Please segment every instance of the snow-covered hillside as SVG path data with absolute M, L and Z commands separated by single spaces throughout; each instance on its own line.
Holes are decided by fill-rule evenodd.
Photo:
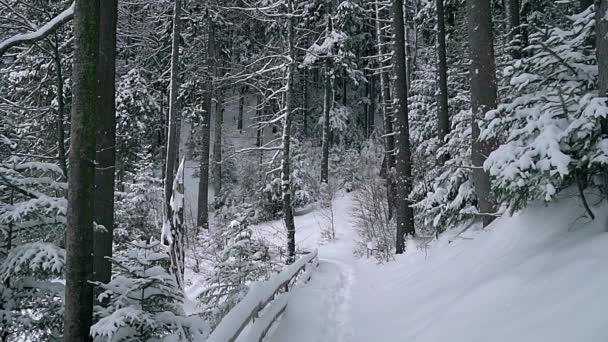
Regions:
M 270 341 L 278 342 L 311 341 L 448 341 L 459 342 L 486 341 L 608 341 L 608 316 L 604 315 L 608 304 L 608 275 L 605 271 L 608 258 L 607 207 L 603 205 L 594 208 L 597 217 L 593 222 L 586 218 L 577 197 L 565 198 L 547 207 L 541 204 L 535 204 L 511 217 L 502 217 L 485 229 L 471 228 L 456 238 L 459 229 L 455 229 L 429 244 L 427 249 L 415 248 L 420 244 L 411 240 L 405 254 L 386 264 L 378 266 L 374 259 L 357 259 L 352 255 L 353 241 L 356 237 L 350 222 L 351 195 L 344 195 L 336 200 L 338 216 L 338 241 L 319 246 L 321 263 L 310 284 L 293 295 L 286 312 L 275 328 Z M 320 236 L 318 218 L 314 212 L 296 218 L 298 243 L 303 248 L 317 248 Z M 280 223 L 257 226 L 256 231 L 276 241 L 281 239 L 276 230 Z

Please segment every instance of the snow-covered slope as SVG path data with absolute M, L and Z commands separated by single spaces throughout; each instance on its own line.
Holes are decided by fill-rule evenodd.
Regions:
M 585 218 L 579 200 L 573 196 L 546 207 L 542 204 L 534 205 L 512 217 L 502 217 L 486 229 L 471 229 L 457 238 L 449 234 L 431 243 L 426 251 L 415 248 L 415 242 L 410 242 L 408 251 L 393 262 L 380 266 L 370 259 L 357 259 L 352 256 L 352 239 L 356 238 L 349 221 L 350 196 L 337 199 L 339 230 L 339 241 L 320 246 L 321 266 L 309 286 L 297 290 L 270 340 L 275 342 L 298 341 L 449 341 L 453 342 L 492 341 L 552 341 L 608 341 L 608 292 L 608 236 L 606 232 L 608 209 L 605 205 L 593 208 L 598 218 L 593 221 Z M 313 213 L 296 218 L 298 240 L 302 246 L 311 248 L 317 245 L 319 228 Z M 276 230 L 267 225 L 258 227 L 258 231 L 272 238 L 277 239 Z

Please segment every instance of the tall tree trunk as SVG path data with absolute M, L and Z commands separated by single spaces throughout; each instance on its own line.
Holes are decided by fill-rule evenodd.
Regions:
M 369 139 L 374 131 L 375 125 L 376 96 L 376 77 L 372 72 L 369 76 L 368 92 L 368 96 L 370 101 L 367 112 L 367 138 Z
M 608 19 L 607 15 L 608 11 L 608 0 L 595 0 L 596 34 L 596 54 L 599 72 L 599 95 L 603 97 L 608 96 Z
M 331 61 L 328 55 L 324 63 L 324 103 L 322 141 L 321 179 L 321 183 L 328 183 L 329 157 L 329 147 L 330 125 L 330 113 L 333 100 L 332 95 L 331 72 Z M 327 18 L 327 34 L 329 35 L 332 30 L 331 16 L 328 13 Z
M 509 23 L 508 28 L 510 32 L 509 37 L 511 43 L 510 50 L 512 58 L 517 59 L 521 58 L 521 49 L 522 47 L 520 33 L 520 28 L 521 24 L 520 17 L 520 0 L 508 0 L 508 21 Z
M 170 201 L 172 193 L 172 188 L 178 150 L 177 130 L 178 116 L 178 100 L 179 82 L 178 78 L 179 74 L 179 44 L 181 20 L 181 0 L 175 0 L 174 8 L 173 21 L 171 67 L 169 99 L 169 110 L 167 144 L 165 159 L 165 175 L 164 182 L 165 204 L 165 219 L 169 221 L 172 216 Z
M 111 263 L 108 258 L 112 256 L 112 249 L 114 218 L 115 155 L 116 118 L 115 113 L 116 32 L 117 12 L 117 0 L 102 0 L 100 4 L 100 19 L 99 52 L 97 68 L 98 87 L 97 92 L 98 96 L 97 113 L 96 142 L 97 149 L 96 156 L 95 185 L 95 223 L 104 227 L 106 229 L 96 229 L 94 245 L 94 264 L 95 280 L 105 283 L 109 282 L 111 277 Z
M 392 175 L 392 170 L 395 166 L 394 150 L 395 150 L 393 123 L 391 87 L 388 71 L 389 64 L 381 61 L 380 66 L 381 70 L 380 74 L 381 92 L 384 123 L 385 163 L 384 161 L 387 183 L 387 200 L 389 215 L 389 219 L 392 218 L 395 200 L 395 186 Z M 384 59 L 388 52 L 386 47 L 387 43 L 386 34 L 382 28 L 385 18 L 380 14 L 381 7 L 377 0 L 375 4 L 376 26 L 378 50 L 380 56 L 380 60 Z
M 483 163 L 491 152 L 494 144 L 488 141 L 479 142 L 480 129 L 477 121 L 482 119 L 486 112 L 496 108 L 497 98 L 497 90 L 492 30 L 491 6 L 488 0 L 467 0 L 468 6 L 468 28 L 470 55 L 471 60 L 470 71 L 472 119 L 472 150 L 473 180 L 476 193 L 478 197 L 478 208 L 481 214 L 490 214 L 495 213 L 495 205 L 491 197 L 491 182 L 489 174 L 483 168 Z M 484 226 L 492 222 L 494 216 L 484 215 Z
M 608 0 L 595 0 L 596 38 L 596 54 L 598 66 L 598 87 L 599 85 L 598 94 L 602 97 L 608 97 L 608 16 L 607 18 L 608 10 Z M 608 134 L 608 118 L 604 118 L 602 121 L 602 131 L 604 135 Z
M 243 127 L 244 108 L 245 104 L 245 86 L 241 86 L 240 88 L 239 86 L 239 107 L 237 123 L 237 128 L 239 131 L 239 133 L 242 133 Z
M 209 174 L 210 126 L 210 122 L 212 110 L 213 79 L 213 75 L 215 68 L 215 36 L 214 25 L 209 18 L 208 42 L 207 47 L 207 79 L 204 90 L 202 119 L 201 130 L 201 153 L 199 186 L 198 199 L 198 205 L 197 226 L 205 229 L 209 229 L 208 214 L 208 196 Z
M 99 2 L 90 0 L 76 0 L 74 12 L 74 50 L 72 80 L 72 106 L 69 160 L 66 250 L 66 277 L 64 323 L 64 342 L 80 342 L 89 340 L 89 332 L 92 321 L 93 297 L 93 289 L 90 282 L 93 278 L 93 253 L 95 178 L 95 159 L 96 145 L 95 128 L 96 124 L 97 82 L 96 68 L 98 52 L 99 21 Z
M 303 97 L 302 120 L 302 136 L 308 137 L 308 127 L 309 105 L 309 82 L 308 78 L 311 71 L 307 68 L 303 68 L 303 74 L 301 79 L 303 90 Z
M 287 84 L 285 97 L 286 107 L 282 140 L 283 153 L 281 166 L 282 194 L 282 203 L 285 227 L 287 231 L 288 255 L 287 263 L 293 263 L 295 260 L 295 225 L 291 200 L 290 158 L 290 145 L 292 117 L 294 109 L 294 92 L 296 65 L 296 56 L 294 43 L 295 41 L 295 34 L 293 12 L 293 0 L 287 0 L 288 48 L 288 53 L 290 57 L 287 68 Z
M 438 87 L 439 89 L 437 101 L 438 119 L 438 137 L 441 144 L 445 143 L 446 137 L 450 130 L 450 126 L 448 106 L 447 66 L 446 39 L 443 0 L 436 0 L 437 18 L 437 26 L 438 58 L 437 64 L 438 80 Z M 442 156 L 439 161 L 441 164 L 445 163 L 447 156 Z
M 216 94 L 215 115 L 214 135 L 213 156 L 213 174 L 215 199 L 219 198 L 222 187 L 222 178 L 221 180 L 222 167 L 221 163 L 222 159 L 222 108 L 220 91 L 217 88 L 215 94 Z
M 409 133 L 407 98 L 408 94 L 407 83 L 407 65 L 405 49 L 405 38 L 403 4 L 403 0 L 393 0 L 393 15 L 392 26 L 394 39 L 393 46 L 394 94 L 395 95 L 394 108 L 396 131 L 395 147 L 397 148 L 396 155 L 396 180 L 397 196 L 395 200 L 395 210 L 397 227 L 396 232 L 396 253 L 401 254 L 404 250 L 404 235 L 415 235 L 413 211 L 409 197 L 412 189 L 411 160 Z
M 53 45 L 53 59 L 56 71 L 57 101 L 57 133 L 58 155 L 59 165 L 63 172 L 65 181 L 67 179 L 68 175 L 66 151 L 65 146 L 65 130 L 64 126 L 65 114 L 64 89 L 63 84 L 64 80 L 62 71 L 61 60 L 61 56 L 59 52 L 59 41 L 56 33 L 55 36 L 55 41 Z

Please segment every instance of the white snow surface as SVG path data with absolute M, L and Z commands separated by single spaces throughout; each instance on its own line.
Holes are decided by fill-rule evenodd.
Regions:
M 319 246 L 320 234 L 315 212 L 296 217 L 298 247 L 306 249 L 319 248 L 320 266 L 313 274 L 310 283 L 291 292 L 287 309 L 266 339 L 271 342 L 326 341 L 340 342 L 399 341 L 450 341 L 455 342 L 494 341 L 552 341 L 608 341 L 608 317 L 605 313 L 608 306 L 608 275 L 605 264 L 608 259 L 607 205 L 594 206 L 597 217 L 593 222 L 586 218 L 579 199 L 573 196 L 547 206 L 535 204 L 511 217 L 501 217 L 485 229 L 475 227 L 456 237 L 464 229 L 452 229 L 423 249 L 416 240 L 408 241 L 408 251 L 390 263 L 379 265 L 372 259 L 357 259 L 352 253 L 355 234 L 349 219 L 352 202 L 350 195 L 343 195 L 336 200 L 338 236 L 336 241 Z M 256 232 L 277 243 L 281 243 L 280 221 L 254 227 Z

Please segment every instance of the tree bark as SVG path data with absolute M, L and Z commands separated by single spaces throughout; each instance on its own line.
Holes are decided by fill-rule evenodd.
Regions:
M 296 56 L 294 43 L 295 39 L 295 34 L 293 12 L 293 0 L 287 0 L 288 48 L 288 53 L 290 57 L 287 68 L 287 84 L 285 97 L 286 107 L 282 139 L 283 154 L 282 158 L 281 173 L 282 203 L 285 227 L 287 231 L 288 255 L 288 264 L 295 262 L 295 225 L 291 200 L 290 157 L 290 145 L 292 117 L 294 109 L 294 83 L 296 68 Z
M 331 73 L 331 61 L 328 55 L 324 63 L 324 102 L 322 142 L 321 178 L 321 183 L 328 183 L 329 155 L 329 147 L 330 125 L 330 113 L 333 100 L 332 96 Z M 331 16 L 327 15 L 327 34 L 329 35 L 332 30 Z
M 403 0 L 393 0 L 393 15 L 392 26 L 394 39 L 393 46 L 394 96 L 395 94 L 394 108 L 395 122 L 396 126 L 395 145 L 397 149 L 396 154 L 396 181 L 397 196 L 395 200 L 395 209 L 397 229 L 396 230 L 396 253 L 401 254 L 404 250 L 404 235 L 415 235 L 413 212 L 411 205 L 410 194 L 412 187 L 411 164 L 407 99 L 408 94 L 407 83 L 407 65 L 405 47 L 405 38 L 403 4 Z
M 437 25 L 438 59 L 437 63 L 438 81 L 438 87 L 439 89 L 437 101 L 438 121 L 438 137 L 441 144 L 445 144 L 447 136 L 450 130 L 450 124 L 448 106 L 447 63 L 446 43 L 445 39 L 446 37 L 444 14 L 443 0 L 436 0 L 437 18 Z M 444 164 L 448 156 L 444 156 L 439 159 L 440 164 Z
M 608 0 L 595 0 L 596 32 L 596 54 L 599 72 L 599 95 L 603 97 L 608 96 L 608 19 L 606 16 L 608 12 Z
M 239 133 L 242 133 L 243 127 L 244 108 L 245 104 L 245 86 L 241 86 L 240 88 L 239 86 L 239 109 L 237 123 L 237 128 L 239 131 Z
M 497 90 L 492 30 L 491 6 L 488 0 L 467 0 L 468 8 L 468 25 L 469 43 L 471 63 L 470 68 L 472 123 L 472 149 L 473 181 L 478 200 L 478 208 L 480 213 L 485 214 L 495 213 L 495 205 L 491 197 L 491 182 L 489 174 L 483 168 L 483 164 L 493 148 L 493 142 L 485 141 L 479 141 L 480 130 L 478 120 L 482 119 L 486 112 L 496 108 L 497 98 Z M 494 217 L 490 215 L 485 215 L 483 221 L 484 227 L 492 222 Z
M 391 171 L 395 166 L 394 150 L 395 150 L 393 123 L 391 87 L 388 71 L 389 64 L 381 61 L 380 66 L 381 70 L 380 75 L 382 106 L 384 122 L 384 131 L 385 155 L 384 162 L 387 184 L 387 201 L 390 220 L 393 216 L 395 195 L 395 188 Z M 379 53 L 382 59 L 388 52 L 386 47 L 387 43 L 386 34 L 382 28 L 384 19 L 380 12 L 381 8 L 377 0 L 375 6 L 377 41 Z
M 377 92 L 376 91 L 376 77 L 372 72 L 369 76 L 369 83 L 367 88 L 369 89 L 368 94 L 370 102 L 368 107 L 367 114 L 367 138 L 369 139 L 374 131 L 375 125 L 376 96 Z
M 96 138 L 95 203 L 95 223 L 104 227 L 106 229 L 96 229 L 94 244 L 94 264 L 95 280 L 105 283 L 109 282 L 111 278 L 111 263 L 108 258 L 112 256 L 112 250 L 114 219 L 115 154 L 116 117 L 115 113 L 116 33 L 117 11 L 117 0 L 102 0 L 100 4 L 100 18 L 99 51 L 97 70 L 98 85 L 97 92 L 98 96 Z
M 215 68 L 215 37 L 214 25 L 209 18 L 209 23 L 207 51 L 207 80 L 205 84 L 203 103 L 203 108 L 201 130 L 201 144 L 199 190 L 198 197 L 198 205 L 197 226 L 205 229 L 209 229 L 208 210 L 208 196 L 209 174 L 209 161 L 210 139 L 210 121 L 212 110 L 213 79 L 213 75 Z
M 178 77 L 179 73 L 179 44 L 181 20 L 180 18 L 181 12 L 181 0 L 175 0 L 174 8 L 173 21 L 172 47 L 169 104 L 169 110 L 168 127 L 165 169 L 164 189 L 165 197 L 165 217 L 168 221 L 172 216 L 170 201 L 172 193 L 172 188 L 178 150 L 177 132 L 178 112 L 178 102 L 179 81 Z
M 72 80 L 72 106 L 69 160 L 66 250 L 66 277 L 64 323 L 64 342 L 80 342 L 89 340 L 89 332 L 92 321 L 93 297 L 93 288 L 89 281 L 93 280 L 93 231 L 95 187 L 95 128 L 96 124 L 97 82 L 96 67 L 98 54 L 99 18 L 99 2 L 90 0 L 76 0 L 74 11 L 74 50 Z

